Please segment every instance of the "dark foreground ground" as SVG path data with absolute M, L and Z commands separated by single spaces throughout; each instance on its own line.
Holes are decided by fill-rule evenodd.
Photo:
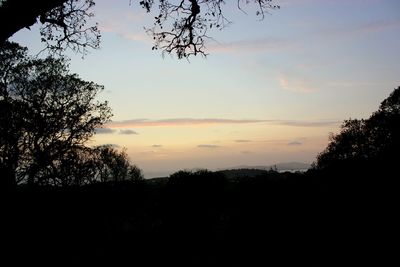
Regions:
M 18 266 L 50 264 L 54 266 L 64 265 L 149 266 L 349 266 L 360 266 L 366 264 L 382 265 L 395 252 L 390 240 L 395 239 L 394 228 L 398 211 L 393 190 L 387 190 L 396 174 L 386 173 L 372 173 L 373 178 L 366 178 L 367 173 L 310 173 L 305 174 L 277 173 L 272 171 L 257 177 L 226 178 L 222 173 L 181 174 L 169 179 L 151 180 L 138 183 L 126 183 L 100 184 L 77 188 L 20 188 L 15 192 L 2 195 L 1 238 L 1 258 L 2 266 Z

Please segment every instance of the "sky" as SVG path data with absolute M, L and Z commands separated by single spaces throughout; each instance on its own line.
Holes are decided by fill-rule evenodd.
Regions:
M 119 149 L 126 148 L 131 161 L 143 170 L 147 177 L 162 176 L 181 169 L 206 168 L 214 170 L 242 165 L 270 165 L 292 161 L 312 163 L 328 143 L 330 133 L 338 133 L 342 120 L 368 118 L 393 89 L 400 86 L 400 0 L 277 0 L 282 9 L 270 11 L 261 22 L 255 15 L 255 7 L 243 5 L 243 12 L 237 9 L 236 1 L 229 1 L 224 7 L 224 14 L 232 23 L 223 29 L 211 32 L 212 39 L 206 43 L 207 57 L 192 57 L 189 61 L 152 51 L 152 38 L 146 35 L 144 28 L 152 26 L 155 14 L 148 14 L 133 1 L 125 0 L 96 0 L 94 21 L 98 22 L 102 34 L 101 47 L 84 57 L 69 52 L 71 72 L 78 73 L 80 77 L 106 86 L 99 99 L 108 101 L 114 113 L 112 121 L 98 130 L 90 145 L 112 144 Z M 29 48 L 33 55 L 42 49 L 37 27 L 18 32 L 12 39 Z

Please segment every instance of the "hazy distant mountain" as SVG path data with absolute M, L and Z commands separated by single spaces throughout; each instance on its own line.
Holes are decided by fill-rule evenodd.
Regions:
M 173 171 L 161 171 L 157 172 L 144 172 L 144 175 L 146 179 L 157 178 L 161 178 L 168 177 L 173 173 L 175 172 Z

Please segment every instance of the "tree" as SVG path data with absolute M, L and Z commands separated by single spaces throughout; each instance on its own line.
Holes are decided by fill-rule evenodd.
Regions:
M 59 159 L 58 169 L 58 173 L 57 173 L 61 186 L 72 186 L 70 185 L 80 186 L 93 183 L 98 182 L 97 175 L 99 166 L 101 165 L 97 158 L 95 154 L 95 150 L 89 147 L 83 146 L 79 146 L 69 150 L 65 153 Z
M 129 162 L 127 154 L 125 149 L 119 152 L 116 149 L 109 145 L 106 145 L 95 148 L 93 152 L 96 158 L 97 163 L 96 180 L 102 182 L 107 182 L 111 181 L 115 182 L 124 181 L 139 181 L 143 179 L 143 175 L 141 171 L 137 166 L 133 165 Z
M 16 170 L 19 159 L 20 140 L 22 139 L 24 121 L 20 115 L 26 110 L 21 102 L 14 99 L 10 96 L 8 90 L 9 86 L 8 83 L 19 71 L 17 66 L 25 63 L 26 55 L 27 50 L 14 43 L 6 43 L 0 46 L 0 172 L 3 176 L 1 182 L 2 187 L 11 188 L 16 185 Z
M 42 23 L 40 32 L 42 42 L 46 43 L 47 48 L 51 51 L 60 54 L 67 48 L 69 48 L 76 52 L 84 54 L 87 52 L 87 48 L 98 48 L 100 40 L 100 33 L 96 25 L 87 25 L 87 21 L 94 15 L 89 11 L 94 5 L 94 0 L 42 0 L 38 1 L 20 0 L 5 0 L 0 5 L 0 23 L 2 27 L 0 31 L 0 44 L 2 44 L 15 33 L 24 28 L 29 28 L 38 22 Z
M 47 47 L 56 52 L 61 52 L 66 48 L 71 48 L 76 51 L 85 53 L 88 47 L 98 48 L 100 35 L 97 26 L 86 26 L 87 19 L 94 15 L 89 11 L 94 4 L 94 0 L 43 0 L 39 1 L 19 0 L 5 0 L 0 6 L 0 23 L 2 27 L 0 31 L 0 44 L 4 42 L 15 33 L 24 28 L 28 28 L 39 21 L 42 25 L 41 33 L 43 42 L 47 43 Z M 209 37 L 207 32 L 212 29 L 221 29 L 230 23 L 223 13 L 224 0 L 184 0 L 180 1 L 166 0 L 143 0 L 138 3 L 148 12 L 152 10 L 154 5 L 158 7 L 158 14 L 155 18 L 154 26 L 146 31 L 152 35 L 155 42 L 153 49 L 159 49 L 167 53 L 175 53 L 179 58 L 188 57 L 192 55 L 206 55 L 205 48 L 205 40 Z M 252 3 L 257 6 L 256 15 L 263 19 L 268 10 L 281 8 L 271 0 L 237 0 L 237 7 L 242 11 L 242 4 L 248 4 Z
M 69 150 L 60 157 L 58 167 L 58 176 L 62 186 L 66 186 L 75 185 L 79 186 L 101 182 L 113 182 L 128 181 L 137 182 L 144 179 L 141 169 L 130 162 L 125 149 L 119 151 L 110 145 L 105 145 L 92 148 L 83 146 L 75 147 Z
M 159 1 L 159 15 L 155 17 L 154 27 L 147 30 L 153 37 L 155 44 L 152 49 L 162 49 L 163 52 L 170 53 L 175 53 L 180 58 L 188 57 L 192 55 L 206 55 L 205 50 L 205 39 L 210 38 L 207 32 L 213 28 L 221 29 L 231 22 L 223 15 L 223 6 L 226 2 L 222 0 L 184 0 L 177 3 L 173 1 Z M 263 18 L 267 10 L 281 8 L 274 4 L 272 0 L 244 0 L 237 0 L 237 5 L 240 10 L 242 1 L 247 4 L 252 2 L 257 5 L 258 9 L 256 15 Z M 154 3 L 154 0 L 146 0 L 139 3 L 149 12 Z
M 368 156 L 368 150 L 366 141 L 365 122 L 364 120 L 350 119 L 344 121 L 342 125 L 340 134 L 334 135 L 333 133 L 330 137 L 330 142 L 327 147 L 322 153 L 318 155 L 317 160 L 319 168 L 322 168 L 326 166 L 333 165 L 337 164 L 343 161 L 356 160 L 360 160 Z
M 65 185 L 64 175 L 67 171 L 62 166 L 75 154 L 82 154 L 85 149 L 85 144 L 94 133 L 95 129 L 107 122 L 111 116 L 111 112 L 107 102 L 94 101 L 97 94 L 103 90 L 103 86 L 82 80 L 75 74 L 69 74 L 67 62 L 61 58 L 31 59 L 26 54 L 26 50 L 15 44 L 7 43 L 0 47 L 0 73 L 1 77 L 0 116 L 0 160 L 1 168 L 6 174 L 7 184 L 14 184 L 20 182 L 57 185 Z
M 321 169 L 336 167 L 340 165 L 361 164 L 372 166 L 376 164 L 381 167 L 384 166 L 395 166 L 397 154 L 400 150 L 400 131 L 398 126 L 400 125 L 400 87 L 397 87 L 380 105 L 379 109 L 370 116 L 370 118 L 363 120 L 352 119 L 344 121 L 339 134 L 330 136 L 330 142 L 325 150 L 318 155 L 314 168 Z
M 380 105 L 379 110 L 373 113 L 366 123 L 366 127 L 370 135 L 370 143 L 371 149 L 374 153 L 372 156 L 388 162 L 395 162 L 395 161 L 400 150 L 400 131 L 399 127 L 400 123 L 400 87 L 397 87 Z

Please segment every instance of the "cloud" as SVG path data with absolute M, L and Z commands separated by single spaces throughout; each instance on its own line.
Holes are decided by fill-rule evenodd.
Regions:
M 400 19 L 395 19 L 391 20 L 380 20 L 370 21 L 362 24 L 329 28 L 325 27 L 315 32 L 310 38 L 314 37 L 321 41 L 327 42 L 338 41 L 338 40 L 342 42 L 346 39 L 351 39 L 358 38 L 381 32 L 388 31 L 395 29 L 400 29 Z
M 269 144 L 279 144 L 286 143 L 289 141 L 286 139 L 271 139 L 267 140 L 262 140 L 261 142 Z
M 269 51 L 280 51 L 287 48 L 292 44 L 286 40 L 282 39 L 270 38 L 262 38 L 264 39 L 243 40 L 235 41 L 227 43 L 221 44 L 221 43 L 209 45 L 207 47 L 208 51 L 212 53 L 227 53 L 231 54 L 244 53 L 253 53 Z
M 303 144 L 302 142 L 298 141 L 292 141 L 290 142 L 286 145 L 293 146 L 299 146 Z
M 251 154 L 252 152 L 253 151 L 245 150 L 247 151 L 242 151 L 239 153 L 244 154 Z
M 136 131 L 129 129 L 121 129 L 119 133 L 125 135 L 137 135 L 138 133 Z
M 208 118 L 199 119 L 193 118 L 175 118 L 171 119 L 150 120 L 144 119 L 136 119 L 121 121 L 116 121 L 108 124 L 109 126 L 114 128 L 125 127 L 147 127 L 154 126 L 152 127 L 169 126 L 189 126 L 202 125 L 225 124 L 239 124 L 256 123 L 265 122 L 265 120 L 243 119 L 230 119 Z
M 117 17 L 112 18 L 112 14 L 106 19 L 100 21 L 99 27 L 102 32 L 109 33 L 113 33 L 127 40 L 146 43 L 153 43 L 152 37 L 147 34 L 144 29 L 138 30 L 137 28 L 130 26 L 134 23 L 138 23 L 142 22 L 146 18 L 146 14 L 141 13 L 133 14 L 130 12 L 128 13 L 122 14 Z
M 305 75 L 291 71 L 284 71 L 286 72 L 281 72 L 278 77 L 279 82 L 282 89 L 293 92 L 298 93 L 311 93 L 316 91 L 315 87 L 312 83 Z
M 342 123 L 342 121 L 335 120 L 331 120 L 313 121 L 297 121 L 291 120 L 293 121 L 288 120 L 286 121 L 277 121 L 277 124 L 281 125 L 297 127 L 321 127 L 332 126 L 336 126 Z
M 226 43 L 215 43 L 207 45 L 207 51 L 211 53 L 232 54 L 244 54 L 266 52 L 277 52 L 289 49 L 291 49 L 300 45 L 307 45 L 308 43 L 303 43 L 302 39 L 292 39 L 274 38 L 268 37 L 270 38 L 263 38 L 248 40 L 239 40 Z M 356 27 L 336 28 L 325 28 L 322 30 L 314 33 L 315 37 L 321 40 L 329 40 L 328 36 L 331 36 L 335 38 L 348 37 L 353 38 L 362 35 L 367 34 L 400 28 L 400 20 L 397 19 L 393 20 L 382 20 L 370 22 Z M 321 2 L 321 0 L 303 0 L 307 2 L 315 2 L 313 1 Z M 329 4 L 335 1 L 329 0 Z M 299 0 L 295 1 L 299 3 Z
M 343 38 L 350 39 L 362 37 L 381 32 L 388 31 L 395 29 L 400 29 L 400 20 L 381 20 L 379 21 L 375 21 L 360 25 L 355 27 L 347 28 L 338 28 L 324 29 L 316 35 L 322 40 L 330 41 L 332 37 L 337 40 L 342 40 Z
M 114 129 L 108 128 L 96 128 L 95 130 L 95 134 L 112 134 L 116 131 Z
M 164 146 L 156 144 L 151 146 L 154 148 L 160 148 Z
M 376 21 L 368 23 L 363 25 L 354 31 L 357 31 L 361 33 L 371 33 L 384 31 L 393 29 L 400 28 L 400 20 L 379 20 L 381 21 Z
M 253 142 L 250 140 L 241 139 L 237 140 L 233 140 L 237 143 L 244 143 Z
M 151 37 L 145 33 L 118 33 L 122 38 L 133 41 L 147 43 L 153 43 L 153 41 Z
M 106 125 L 111 128 L 150 127 L 184 127 L 202 126 L 213 125 L 236 124 L 252 124 L 263 123 L 277 125 L 281 125 L 297 127 L 316 127 L 335 126 L 341 123 L 341 121 L 335 120 L 305 120 L 301 121 L 293 120 L 283 120 L 263 119 L 232 119 L 210 118 L 197 119 L 195 118 L 174 118 L 170 119 L 151 120 L 145 119 L 135 119 L 120 121 L 115 121 Z M 251 140 L 235 140 L 235 142 L 251 142 Z
M 383 87 L 384 84 L 385 86 L 385 82 L 383 81 L 377 81 L 367 80 L 363 81 L 351 80 L 338 80 L 334 81 L 328 81 L 325 86 L 330 87 L 339 88 L 343 88 L 362 87 L 379 87 L 377 86 Z
M 196 147 L 201 148 L 213 149 L 218 148 L 221 146 L 209 144 L 201 144 Z

